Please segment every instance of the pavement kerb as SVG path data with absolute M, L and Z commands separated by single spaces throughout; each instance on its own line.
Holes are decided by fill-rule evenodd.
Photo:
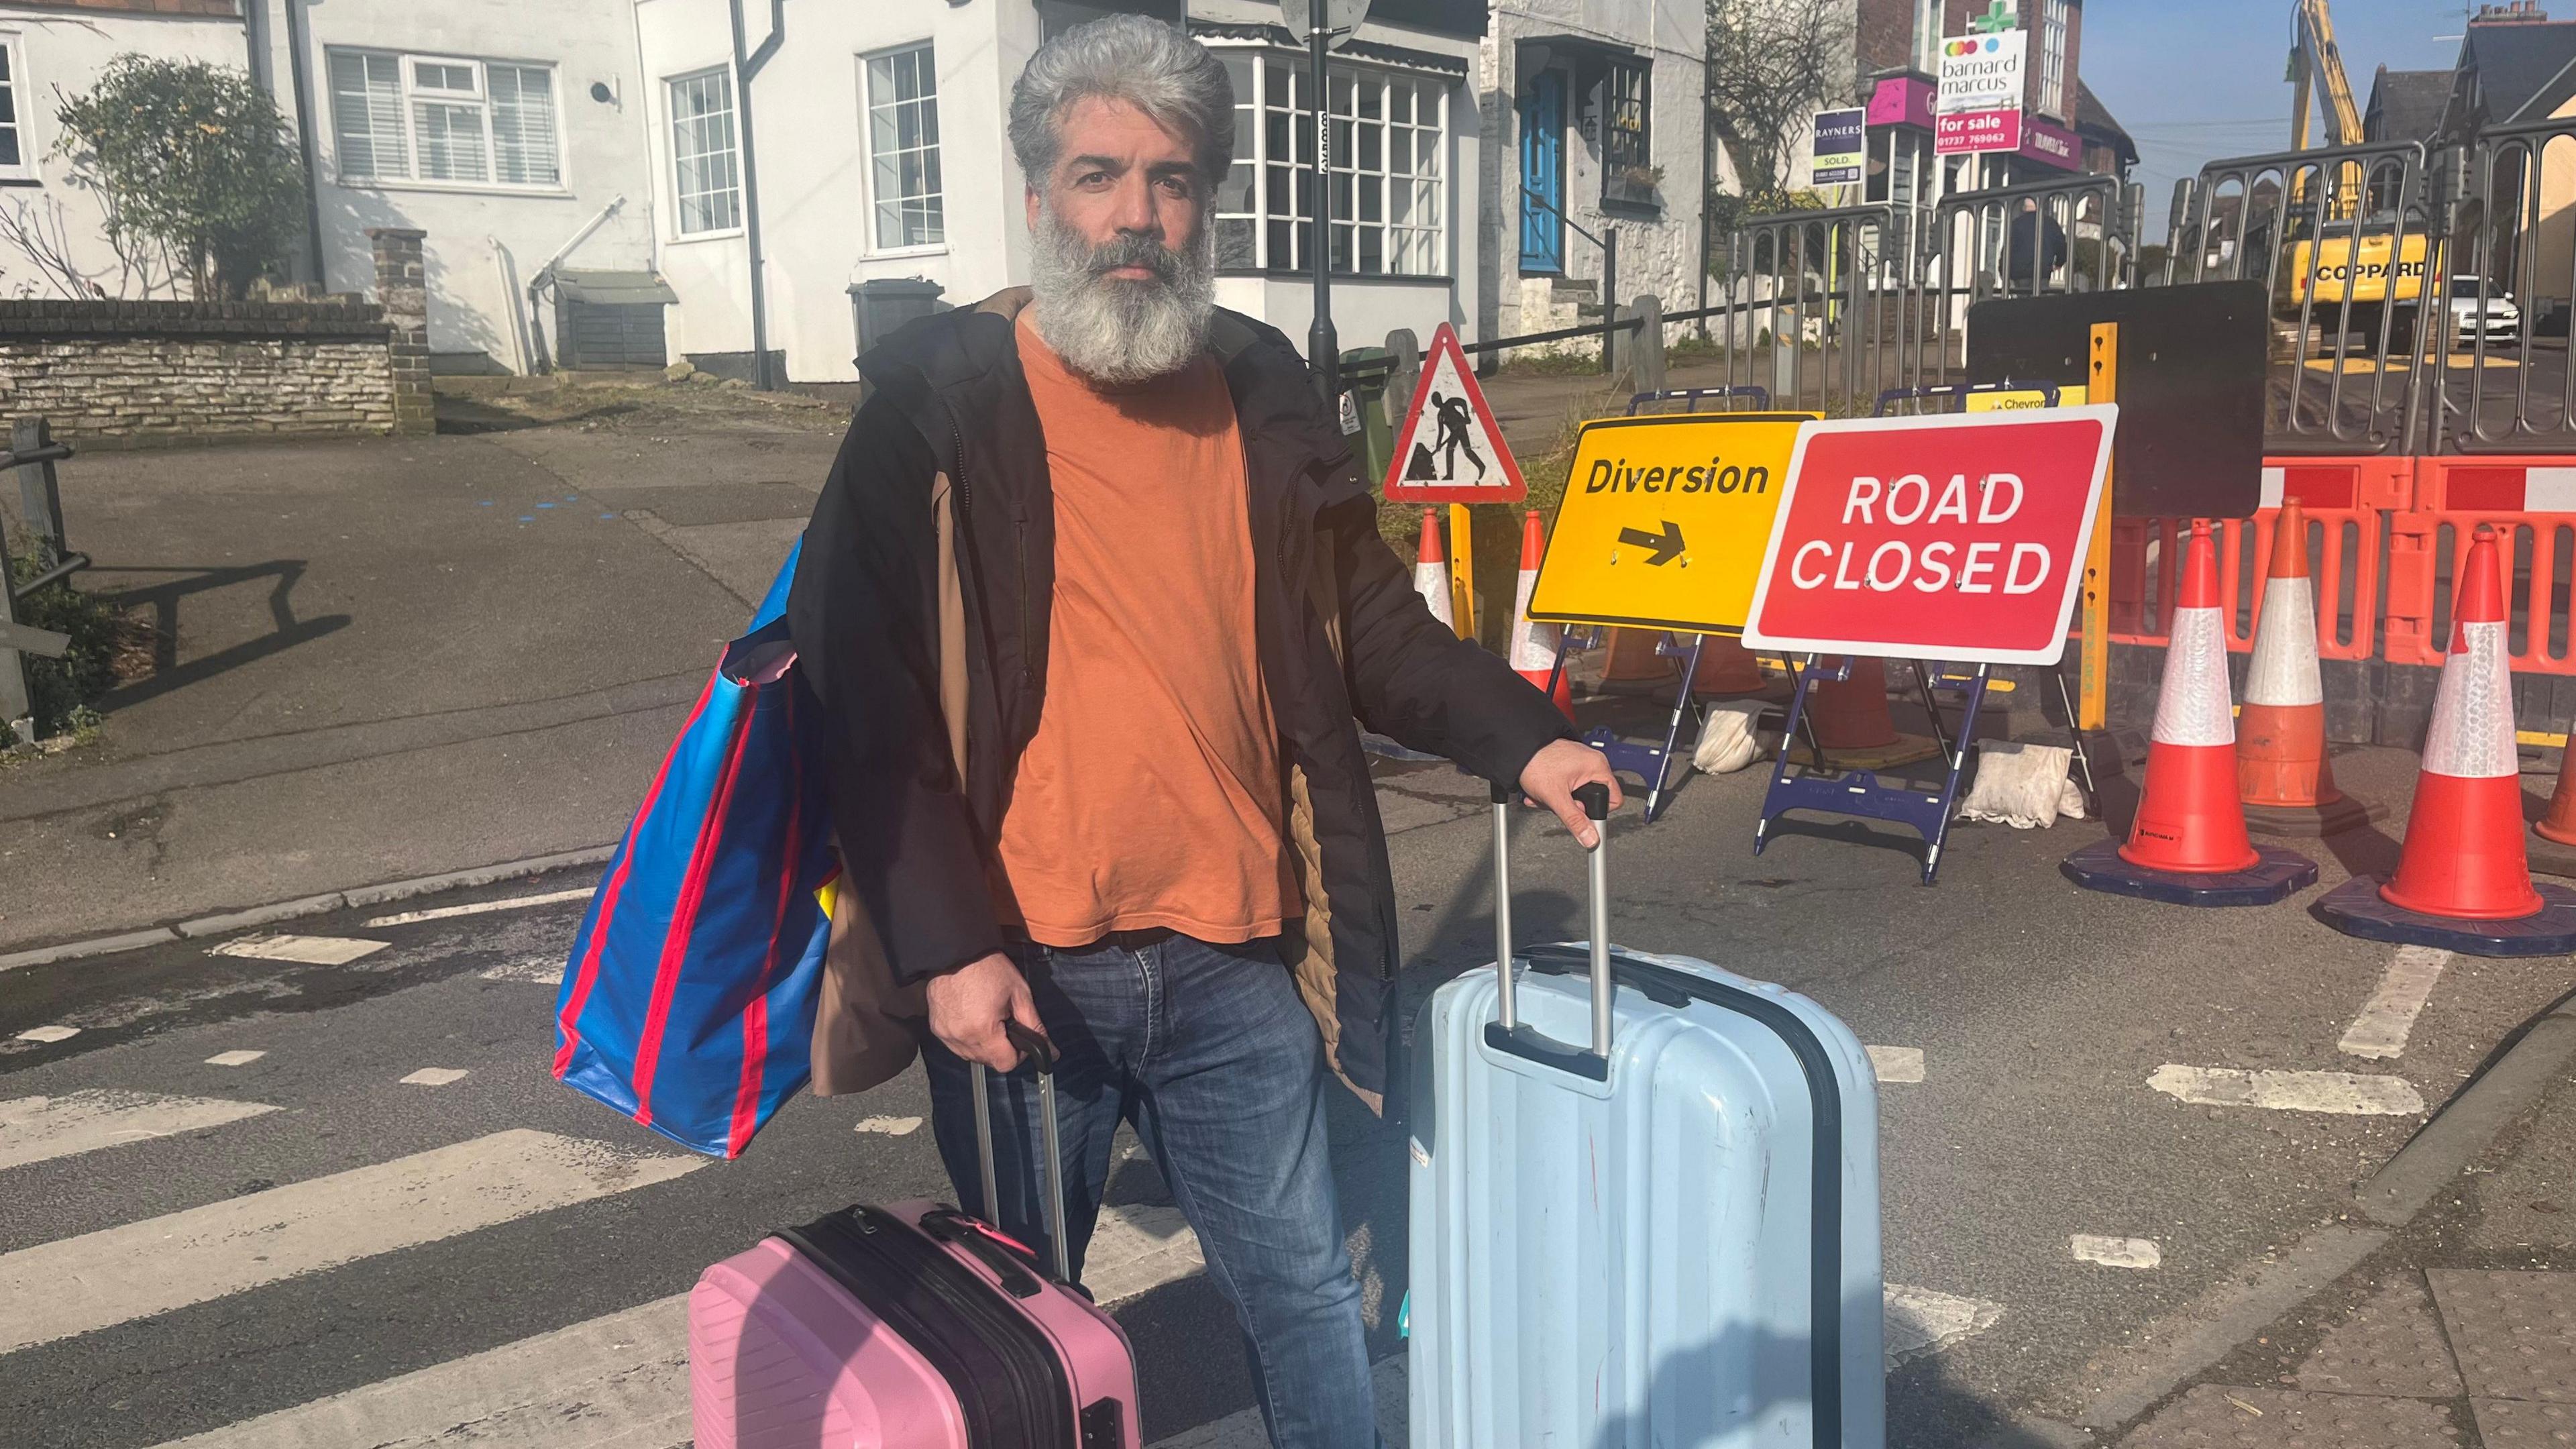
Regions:
M 2091 1398 L 2076 1423 L 2106 1433 L 2127 1426 L 2277 1319 L 2330 1286 L 2389 1240 L 2485 1152 L 2503 1129 L 2536 1105 L 2576 1058 L 2576 996 L 2556 1002 L 2509 1038 L 2499 1054 L 2354 1192 L 2357 1214 L 2376 1226 L 2329 1224 L 2308 1231 L 2279 1253 L 2228 1274 L 2202 1298 L 2166 1319 L 2182 1328 L 2162 1348 L 2113 1377 Z
M 2413 1138 L 2356 1189 L 2355 1199 L 2364 1216 L 2392 1228 L 2404 1225 L 2483 1154 L 2501 1130 L 2534 1106 L 2576 1057 L 2576 1006 L 2564 999 L 2533 1020 L 2466 1087 L 2452 1097 Z
M 362 908 L 446 890 L 481 886 L 562 869 L 605 863 L 615 853 L 612 845 L 534 857 L 280 901 L 236 911 L 197 917 L 176 923 L 0 955 L 0 971 L 120 953 L 183 939 L 193 939 L 348 908 Z

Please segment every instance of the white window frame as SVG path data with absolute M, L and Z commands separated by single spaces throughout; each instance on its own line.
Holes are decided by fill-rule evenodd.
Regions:
M 1327 175 L 1349 179 L 1355 206 L 1335 206 L 1334 229 L 1343 260 L 1334 267 L 1335 275 L 1372 280 L 1451 284 L 1452 219 L 1456 210 L 1450 101 L 1458 79 L 1444 73 L 1335 61 L 1330 64 L 1325 102 L 1339 133 L 1355 137 L 1349 158 L 1336 153 Z M 1249 210 L 1210 208 L 1210 225 L 1220 227 L 1219 270 L 1222 275 L 1298 275 L 1309 270 L 1313 221 L 1295 208 L 1297 180 L 1314 174 L 1313 165 L 1296 160 L 1299 138 L 1313 136 L 1314 110 L 1296 108 L 1295 95 L 1309 84 L 1306 54 L 1263 45 L 1208 42 L 1221 58 L 1247 60 L 1253 80 L 1252 95 L 1236 95 L 1237 168 L 1251 167 Z M 1411 88 L 1418 99 L 1434 98 L 1427 121 L 1418 102 L 1409 125 L 1392 118 L 1387 87 L 1399 83 Z M 1251 265 L 1225 261 L 1222 243 L 1228 223 L 1250 226 L 1253 258 Z M 1270 184 L 1273 165 L 1286 168 L 1289 190 L 1285 214 L 1271 214 Z M 1273 156 L 1270 118 L 1285 115 L 1290 141 L 1287 155 Z M 1361 168 L 1360 127 L 1374 127 L 1378 145 L 1375 167 Z M 1393 141 L 1400 128 L 1414 144 L 1405 170 L 1394 170 Z M 1376 233 L 1378 269 L 1359 270 L 1366 249 L 1363 231 Z M 1405 221 L 1395 219 L 1394 187 L 1412 187 Z M 1361 117 L 1363 87 L 1377 87 L 1376 118 Z M 1395 270 L 1399 238 L 1408 253 L 1425 259 L 1409 270 Z M 1432 223 L 1419 224 L 1419 198 L 1427 194 L 1437 214 Z M 1347 82 L 1353 104 L 1344 110 L 1334 98 Z M 1377 203 L 1374 220 L 1359 217 L 1371 198 Z M 1280 222 L 1287 226 L 1284 249 L 1272 234 Z
M 662 175 L 671 197 L 669 243 L 684 244 L 739 238 L 747 234 L 742 218 L 747 201 L 743 180 L 738 81 L 729 61 L 666 74 L 659 81 L 660 131 L 667 149 L 668 170 Z M 690 231 L 683 229 L 684 207 L 680 185 L 677 115 L 673 102 L 674 90 L 683 83 L 721 76 L 726 86 L 731 135 L 730 148 L 735 161 L 732 188 L 736 218 L 734 225 Z
M 0 183 L 41 183 L 39 160 L 30 126 L 30 110 L 27 104 L 29 83 L 25 66 L 25 51 L 21 34 L 13 31 L 0 31 L 0 54 L 5 54 L 8 73 L 8 86 L 15 118 L 11 124 L 17 135 L 20 159 L 16 164 L 0 165 Z
M 325 46 L 321 80 L 335 183 L 346 189 L 555 196 L 571 194 L 566 137 L 566 109 L 558 62 L 512 57 L 482 57 L 396 50 L 378 46 Z M 398 106 L 408 175 L 393 177 L 351 173 L 342 167 L 339 151 L 339 95 L 332 81 L 332 58 L 342 54 L 392 60 L 396 66 Z M 494 123 L 489 71 L 494 66 L 546 72 L 551 100 L 555 181 L 513 182 L 501 179 L 501 146 Z M 475 106 L 481 113 L 483 180 L 438 179 L 425 176 L 424 147 L 417 106 L 421 102 Z M 419 87 L 417 67 L 425 65 L 469 67 L 474 84 L 471 92 Z
M 2071 122 L 2071 100 L 2067 61 L 2067 49 L 2071 26 L 2071 0 L 2039 0 L 2041 11 L 2041 46 L 2039 112 L 2061 121 Z
M 949 250 L 944 129 L 927 150 L 940 166 L 940 187 L 929 195 L 939 203 L 941 240 L 929 243 L 893 246 L 880 245 L 877 228 L 876 156 L 873 146 L 873 112 L 878 104 L 871 90 L 870 63 L 922 51 L 931 58 L 934 89 L 929 105 L 935 126 L 940 120 L 936 82 L 936 48 L 932 36 L 858 54 L 860 150 L 862 159 L 863 255 L 871 257 L 908 257 L 946 254 Z

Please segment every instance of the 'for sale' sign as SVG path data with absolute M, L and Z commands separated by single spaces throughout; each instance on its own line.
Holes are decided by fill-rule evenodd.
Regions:
M 1794 654 L 1825 653 L 1948 661 L 2052 664 L 2059 660 L 2085 562 L 2088 527 L 2107 472 L 2118 408 L 2105 404 L 2034 411 L 1820 422 L 1802 428 L 1756 584 L 1744 637 L 1748 644 Z

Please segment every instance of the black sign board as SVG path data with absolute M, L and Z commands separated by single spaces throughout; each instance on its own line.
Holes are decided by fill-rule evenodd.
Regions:
M 2091 327 L 2101 322 L 2120 325 L 2112 503 L 2115 516 L 2247 518 L 2259 508 L 2268 338 L 2268 296 L 2262 283 L 2250 280 L 1990 300 L 1970 308 L 1967 372 L 1973 382 L 2047 381 L 2070 387 L 2089 383 Z

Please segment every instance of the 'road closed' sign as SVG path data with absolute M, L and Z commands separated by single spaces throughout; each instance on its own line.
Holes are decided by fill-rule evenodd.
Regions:
M 2050 664 L 2059 660 L 2085 561 L 2088 527 L 2107 469 L 2118 408 L 2107 404 L 2049 410 L 1824 422 L 1803 430 L 1757 580 L 1746 643 L 1793 653 L 1831 653 L 1947 661 Z
M 1602 419 L 1584 423 L 1528 611 L 1541 622 L 1635 625 L 1703 633 L 1740 630 L 1799 428 L 1813 413 L 1709 414 Z

